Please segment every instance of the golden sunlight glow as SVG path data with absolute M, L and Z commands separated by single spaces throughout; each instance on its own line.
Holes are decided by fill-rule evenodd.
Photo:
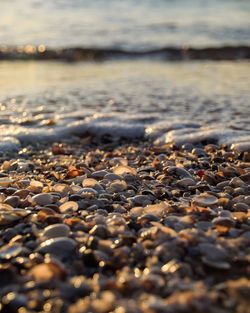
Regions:
M 42 44 L 40 45 L 39 45 L 37 49 L 39 53 L 42 53 L 46 51 L 46 46 Z

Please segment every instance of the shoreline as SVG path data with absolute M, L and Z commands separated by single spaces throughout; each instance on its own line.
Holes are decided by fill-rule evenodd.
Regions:
M 106 47 L 81 47 L 51 48 L 44 45 L 24 45 L 22 46 L 0 46 L 0 61 L 15 61 L 19 60 L 26 61 L 51 61 L 74 62 L 84 62 L 82 61 L 100 62 L 114 60 L 143 60 L 147 59 L 167 61 L 171 62 L 184 61 L 227 61 L 250 60 L 250 46 L 246 45 L 228 45 L 203 47 L 187 46 L 180 47 L 168 46 L 156 49 L 140 50 L 128 50 L 120 48 Z
M 128 312 L 133 313 L 150 312 L 231 312 L 246 313 L 249 306 L 248 292 L 250 287 L 247 249 L 250 240 L 249 209 L 250 153 L 233 151 L 224 147 L 211 144 L 205 146 L 186 144 L 179 148 L 170 145 L 155 146 L 148 142 L 136 141 L 111 141 L 107 139 L 94 143 L 87 138 L 71 143 L 54 144 L 45 150 L 24 148 L 21 153 L 1 158 L 0 185 L 1 200 L 0 241 L 0 273 L 2 278 L 0 284 L 1 308 L 3 312 L 17 312 L 21 307 L 24 312 L 46 311 L 75 313 L 86 312 Z

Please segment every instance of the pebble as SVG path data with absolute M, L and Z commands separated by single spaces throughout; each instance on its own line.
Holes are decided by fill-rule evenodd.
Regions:
M 4 202 L 5 203 L 11 205 L 13 207 L 17 207 L 20 203 L 20 197 L 18 196 L 10 196 L 6 198 Z
M 63 184 L 55 184 L 53 187 L 53 191 L 56 192 L 60 193 L 61 196 L 66 196 L 71 190 L 70 186 Z
M 24 189 L 19 189 L 21 190 L 16 190 L 18 191 L 14 192 L 13 196 L 17 196 L 22 199 L 24 199 L 30 194 L 30 190 Z
M 80 190 L 80 194 L 85 197 L 91 196 L 91 195 L 93 196 L 98 195 L 98 191 L 92 188 L 83 188 Z
M 195 148 L 193 149 L 192 150 L 192 154 L 197 155 L 199 157 L 207 157 L 208 156 L 204 150 L 200 148 Z
M 3 211 L 12 211 L 13 209 L 12 205 L 11 205 L 7 203 L 0 203 L 0 210 Z
M 21 254 L 23 250 L 23 247 L 21 245 L 17 244 L 10 244 L 6 246 L 5 246 L 0 249 L 0 259 L 8 260 L 17 256 Z
M 53 201 L 53 196 L 47 193 L 42 193 L 38 194 L 32 197 L 32 202 L 37 205 L 44 206 L 52 203 Z
M 109 181 L 119 180 L 123 180 L 123 177 L 119 175 L 113 173 L 109 173 L 105 175 L 104 178 L 105 179 Z
M 246 185 L 245 182 L 243 182 L 240 178 L 236 177 L 234 177 L 234 179 L 233 177 L 229 183 L 230 186 L 234 188 L 240 187 L 244 187 Z
M 117 192 L 121 192 L 127 189 L 128 187 L 126 182 L 122 180 L 117 180 L 113 181 L 110 185 L 107 190 L 108 191 L 111 193 Z
M 44 185 L 42 182 L 34 180 L 33 180 L 29 182 L 28 181 L 29 190 L 35 193 L 41 193 L 42 190 Z
M 90 235 L 96 236 L 104 239 L 105 238 L 108 236 L 108 231 L 106 226 L 102 225 L 95 225 L 89 232 Z
M 14 181 L 14 180 L 6 178 L 7 177 L 1 177 L 0 180 L 0 186 L 3 187 L 7 187 L 11 185 Z
M 180 187 L 189 188 L 187 187 L 192 186 L 196 185 L 196 183 L 193 179 L 189 178 L 184 178 L 182 179 L 177 181 L 177 185 L 182 186 Z
M 64 278 L 66 274 L 66 270 L 63 266 L 63 265 L 58 263 L 58 262 L 53 261 L 49 261 L 49 262 L 36 265 L 29 271 L 29 275 L 31 275 L 35 282 L 40 283 L 46 282 L 52 280 L 58 279 L 62 279 Z
M 47 253 L 51 255 L 60 259 L 68 258 L 72 257 L 72 255 L 75 251 L 76 247 L 76 243 L 73 239 L 65 237 L 58 237 L 56 238 L 48 239 L 40 244 L 36 251 L 40 253 L 45 254 Z
M 88 178 L 83 180 L 82 185 L 85 188 L 91 188 L 97 191 L 98 192 L 103 191 L 103 187 L 99 184 L 97 180 L 93 178 Z
M 216 217 L 218 218 L 213 219 L 212 224 L 216 227 L 219 232 L 224 233 L 229 231 L 235 225 L 235 221 L 233 219 L 226 217 Z
M 128 174 L 136 175 L 137 173 L 135 169 L 129 166 L 123 165 L 119 165 L 121 166 L 117 166 L 113 169 L 113 173 L 117 175 L 121 175 Z
M 209 194 L 205 193 L 199 195 L 194 197 L 193 202 L 197 205 L 207 207 L 214 205 L 218 203 L 218 198 Z
M 247 203 L 237 202 L 239 203 L 235 203 L 232 208 L 233 208 L 234 211 L 238 211 L 247 212 L 249 209 L 249 205 L 245 204 Z
M 127 199 L 131 201 L 132 201 L 134 205 L 140 205 L 145 206 L 152 203 L 151 202 L 151 201 L 148 196 L 144 195 L 137 195 L 137 196 L 129 198 Z
M 182 178 L 188 178 L 193 179 L 192 175 L 185 169 L 180 167 L 172 166 L 167 169 L 167 173 L 171 175 L 173 175 L 173 174 L 178 176 Z
M 68 225 L 57 223 L 59 224 L 50 225 L 46 227 L 42 233 L 42 236 L 46 237 L 49 239 L 59 237 L 68 237 L 70 232 L 70 229 Z
M 73 212 L 76 212 L 78 210 L 78 206 L 79 207 L 77 202 L 72 201 L 68 201 L 66 202 L 61 205 L 60 205 L 59 209 L 62 214 Z
M 97 178 L 100 179 L 105 178 L 103 177 L 109 173 L 105 170 L 99 170 L 101 171 L 96 171 L 91 174 L 92 179 L 93 178 Z
M 224 248 L 215 244 L 207 243 L 200 243 L 198 246 L 198 248 L 202 255 L 204 255 L 207 259 L 215 261 L 226 261 L 227 259 L 227 254 Z
M 219 270 L 229 270 L 231 267 L 230 263 L 223 261 L 216 260 L 212 260 L 206 257 L 202 257 L 202 262 L 208 266 Z

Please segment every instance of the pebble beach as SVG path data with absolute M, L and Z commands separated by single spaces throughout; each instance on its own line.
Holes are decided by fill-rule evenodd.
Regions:
M 250 154 L 212 144 L 200 145 L 185 144 L 180 147 L 169 144 L 157 146 L 149 142 L 130 142 L 104 139 L 94 142 L 87 137 L 74 143 L 65 142 L 38 149 L 25 148 L 16 155 L 2 155 L 0 177 L 0 239 L 0 282 L 1 312 L 62 312 L 77 313 L 86 312 L 115 313 L 128 312 L 132 313 L 153 312 L 230 312 L 247 313 L 249 306 L 249 243 L 250 239 L 249 210 Z
M 146 0 L 142 1 L 90 0 L 14 0 L 0 2 L 0 313 L 248 313 L 250 305 L 250 90 L 250 2 L 230 0 Z

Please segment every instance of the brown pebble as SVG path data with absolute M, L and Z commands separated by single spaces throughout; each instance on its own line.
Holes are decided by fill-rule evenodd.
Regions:
M 214 219 L 213 219 L 212 223 L 220 233 L 225 233 L 229 231 L 235 224 L 234 220 L 227 217 L 219 217 Z
M 62 264 L 60 264 L 54 261 L 50 261 L 45 263 L 39 264 L 35 266 L 29 271 L 29 276 L 30 274 L 35 281 L 35 282 L 39 283 L 48 281 L 56 279 L 62 279 L 66 276 L 66 271 Z
M 73 212 L 76 212 L 78 209 L 78 203 L 73 201 L 69 201 L 67 202 L 66 202 L 61 205 L 60 205 L 59 209 L 62 214 Z

